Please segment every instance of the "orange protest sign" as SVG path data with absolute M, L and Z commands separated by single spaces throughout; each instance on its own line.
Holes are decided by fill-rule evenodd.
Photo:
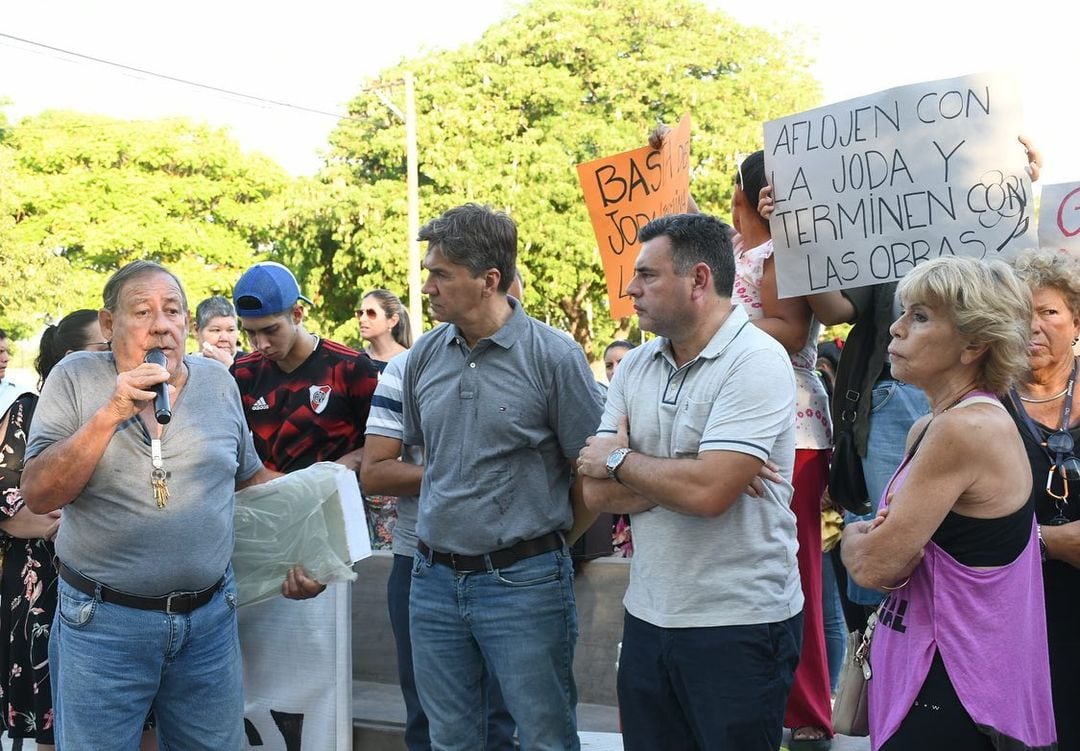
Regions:
M 624 290 L 633 276 L 633 269 L 640 246 L 638 234 L 642 227 L 657 216 L 686 212 L 689 194 L 690 116 L 685 115 L 677 127 L 666 135 L 661 151 L 655 151 L 648 146 L 577 165 L 578 174 L 601 256 L 608 292 L 612 318 L 622 318 L 633 314 L 632 302 Z

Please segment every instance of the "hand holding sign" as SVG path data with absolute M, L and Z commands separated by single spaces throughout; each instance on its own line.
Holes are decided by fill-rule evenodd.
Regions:
M 612 317 L 619 318 L 633 315 L 632 303 L 624 290 L 633 275 L 633 268 L 640 246 L 637 235 L 643 226 L 658 216 L 686 212 L 688 202 L 690 117 L 686 114 L 675 129 L 663 135 L 661 149 L 645 147 L 579 165 L 577 169 L 601 256 L 607 284 Z

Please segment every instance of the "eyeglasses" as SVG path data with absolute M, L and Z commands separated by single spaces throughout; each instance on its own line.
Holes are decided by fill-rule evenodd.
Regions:
M 379 311 L 375 308 L 365 308 L 363 309 L 356 309 L 355 313 L 357 317 L 366 317 L 372 320 L 376 319 Z
M 84 351 L 109 351 L 111 348 L 111 343 L 108 341 L 101 341 L 97 342 L 89 342 L 84 347 Z

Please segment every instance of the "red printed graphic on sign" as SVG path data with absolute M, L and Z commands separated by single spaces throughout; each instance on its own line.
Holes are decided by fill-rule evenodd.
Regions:
M 1065 196 L 1060 205 L 1057 212 L 1057 223 L 1058 227 L 1066 237 L 1074 237 L 1080 234 L 1080 188 L 1076 188 Z

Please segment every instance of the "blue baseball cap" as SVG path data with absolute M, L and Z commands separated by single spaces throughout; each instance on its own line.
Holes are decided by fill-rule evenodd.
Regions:
M 275 262 L 261 262 L 251 267 L 243 274 L 234 287 L 233 300 L 238 315 L 242 317 L 260 317 L 278 314 L 291 309 L 296 302 L 301 300 L 313 305 L 312 301 L 301 294 L 299 286 L 292 272 L 284 266 Z

